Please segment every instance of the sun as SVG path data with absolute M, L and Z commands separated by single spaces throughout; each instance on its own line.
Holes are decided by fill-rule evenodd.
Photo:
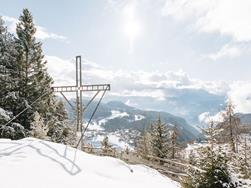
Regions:
M 134 41 L 134 39 L 138 37 L 140 33 L 140 28 L 138 23 L 134 20 L 132 20 L 128 21 L 126 24 L 125 22 L 124 31 L 126 35 L 129 39 L 130 40 Z

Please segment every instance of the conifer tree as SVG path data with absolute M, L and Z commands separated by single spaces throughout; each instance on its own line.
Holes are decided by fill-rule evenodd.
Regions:
M 196 160 L 193 165 L 196 165 L 196 169 L 194 166 L 189 166 L 188 171 L 187 169 L 188 178 L 185 178 L 183 182 L 183 187 L 186 188 L 226 188 L 224 187 L 230 188 L 234 188 L 238 186 L 232 181 L 229 171 L 228 164 L 228 159 L 226 155 L 219 146 L 218 150 L 216 150 L 215 146 L 217 142 L 216 138 L 220 130 L 215 126 L 213 121 L 209 121 L 207 129 L 202 129 L 209 144 L 209 146 L 205 148 L 202 147 L 198 152 L 199 157 Z
M 34 120 L 31 124 L 31 136 L 36 137 L 34 138 L 44 139 L 46 138 L 47 132 L 48 130 L 44 122 L 42 117 L 40 116 L 38 112 L 35 112 L 34 115 Z
M 251 179 L 251 143 L 249 139 L 247 138 L 249 137 L 248 134 L 243 134 L 240 138 L 239 149 L 238 153 L 233 153 L 235 152 L 230 153 L 231 159 L 229 162 L 230 166 L 231 166 L 233 171 L 237 174 L 238 174 L 239 178 L 250 179 Z
M 136 144 L 136 149 L 139 156 L 143 158 L 147 158 L 148 155 L 151 155 L 151 149 L 152 151 L 151 144 L 151 135 L 149 131 L 148 129 L 148 131 L 144 130 L 145 131 L 141 133 L 141 135 L 138 140 Z
M 229 188 L 233 188 L 237 187 L 236 183 L 232 181 L 229 171 L 227 162 L 228 162 L 226 154 L 220 150 L 219 151 L 215 151 L 211 150 L 211 147 L 207 147 L 202 149 L 200 153 L 200 157 L 197 159 L 196 164 L 197 167 L 191 166 L 190 165 L 187 171 L 188 177 L 188 178 L 183 179 L 182 183 L 184 188 L 225 188 L 225 187 Z
M 66 136 L 73 136 L 71 127 L 67 126 L 64 121 L 68 117 L 62 102 L 58 102 L 51 90 L 52 78 L 48 75 L 42 49 L 42 43 L 35 39 L 36 28 L 33 22 L 33 18 L 28 9 L 24 9 L 19 19 L 16 30 L 17 37 L 15 37 L 7 31 L 7 30 L 2 19 L 0 17 L 0 83 L 1 87 L 0 94 L 0 107 L 12 114 L 12 117 L 18 115 L 14 121 L 25 128 L 25 133 L 31 132 L 33 135 L 36 120 L 37 120 L 38 115 L 43 123 L 43 127 L 48 127 L 48 133 L 52 141 L 62 142 L 66 142 Z M 11 122 L 7 127 L 2 127 L 2 129 L 8 128 L 9 129 L 11 125 L 18 125 Z M 21 138 L 18 136 L 14 138 Z
M 151 142 L 152 154 L 157 157 L 162 158 L 166 158 L 168 154 L 169 144 L 169 132 L 167 127 L 166 124 L 162 123 L 161 119 L 159 114 L 158 120 L 152 125 L 151 138 Z
M 16 140 L 19 139 L 24 138 L 27 134 L 23 126 L 18 123 L 12 122 L 8 124 L 7 123 L 13 116 L 11 112 L 6 111 L 0 107 L 0 138 L 7 138 Z
M 202 132 L 203 132 L 208 143 L 212 151 L 213 151 L 215 146 L 219 141 L 218 142 L 219 136 L 220 136 L 222 131 L 224 130 L 218 127 L 217 126 L 213 120 L 209 118 L 208 120 L 208 124 L 207 128 L 203 129 L 202 128 Z
M 24 108 L 29 107 L 32 102 L 42 95 L 42 99 L 37 102 L 20 116 L 18 118 L 19 122 L 27 129 L 29 130 L 32 128 L 30 127 L 32 120 L 33 115 L 36 111 L 44 118 L 45 124 L 49 121 L 52 115 L 52 111 L 49 110 L 48 106 L 54 106 L 54 102 L 53 95 L 51 89 L 52 79 L 48 74 L 45 66 L 47 62 L 43 60 L 44 56 L 42 52 L 42 43 L 37 41 L 35 37 L 36 29 L 33 20 L 32 16 L 28 9 L 24 9 L 19 19 L 16 30 L 17 36 L 16 42 L 17 56 L 19 75 L 19 86 L 18 90 L 21 98 L 21 103 L 19 107 L 19 111 L 23 110 Z
M 241 130 L 240 119 L 237 117 L 236 116 L 234 112 L 234 106 L 230 98 L 228 100 L 225 111 L 223 114 L 224 120 L 223 122 L 219 124 L 219 127 L 223 129 L 222 133 L 219 137 L 223 139 L 223 142 L 229 142 L 231 146 L 232 152 L 238 152 L 237 150 L 237 146 L 240 132 Z
M 227 187 L 232 188 L 236 187 L 232 181 L 229 172 L 227 164 L 227 158 L 225 154 L 220 152 L 218 154 L 210 149 L 211 148 L 207 148 L 205 152 L 205 158 L 201 160 L 200 161 L 200 166 L 204 172 L 205 173 L 200 174 L 200 177 L 197 183 L 198 184 L 198 188 L 222 188 Z
M 15 121 L 8 123 L 8 121 L 12 118 L 16 111 L 17 107 L 19 103 L 19 97 L 18 93 L 16 89 L 18 85 L 18 74 L 16 56 L 17 53 L 15 47 L 15 43 L 14 36 L 7 31 L 7 27 L 4 26 L 4 22 L 0 16 L 0 88 L 1 86 L 0 93 L 0 114 L 1 112 L 0 119 L 0 138 L 4 138 L 17 139 L 23 138 L 27 135 L 24 127 Z
M 0 16 L 0 87 L 1 85 L 0 94 L 0 107 L 1 107 L 8 111 L 13 113 L 15 116 L 16 109 L 19 103 L 19 96 L 17 91 L 18 81 L 18 70 L 17 66 L 18 64 L 16 60 L 17 52 L 15 47 L 16 47 L 15 43 L 14 36 L 7 31 L 7 27 L 4 26 L 4 22 Z
M 170 131 L 170 139 L 171 143 L 170 144 L 171 154 L 171 158 L 174 159 L 175 159 L 177 151 L 178 151 L 179 147 L 177 141 L 178 134 L 178 130 L 176 125 L 174 125 L 174 126 Z
M 108 152 L 110 152 L 112 147 L 109 143 L 109 139 L 108 136 L 105 136 L 102 142 L 101 143 L 102 149 L 102 153 L 106 155 L 110 153 Z

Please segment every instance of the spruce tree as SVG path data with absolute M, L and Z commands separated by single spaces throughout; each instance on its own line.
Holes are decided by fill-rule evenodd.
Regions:
M 235 115 L 234 110 L 234 106 L 230 98 L 228 101 L 226 107 L 224 114 L 223 112 L 224 121 L 218 125 L 223 130 L 221 135 L 220 136 L 222 142 L 228 142 L 230 145 L 233 153 L 234 152 L 238 152 L 237 147 L 238 149 L 238 142 L 240 133 L 242 128 L 240 124 L 240 119 Z
M 151 149 L 152 151 L 151 144 L 151 135 L 149 131 L 150 130 L 144 130 L 141 134 L 136 144 L 136 149 L 137 153 L 140 157 L 148 159 L 147 158 L 150 154 L 151 156 Z
M 101 143 L 102 148 L 102 152 L 104 155 L 108 155 L 111 151 L 112 147 L 109 143 L 109 139 L 108 136 L 105 136 L 102 142 Z
M 1 85 L 0 94 L 0 138 L 20 139 L 25 137 L 27 132 L 25 131 L 24 127 L 15 121 L 8 123 L 8 121 L 12 118 L 15 113 L 20 100 L 17 90 L 18 82 L 18 73 L 16 57 L 17 52 L 16 50 L 15 39 L 13 35 L 9 33 L 6 26 L 4 26 L 4 22 L 0 16 L 0 87 Z
M 38 112 L 35 112 L 34 115 L 34 119 L 33 117 L 34 121 L 31 124 L 31 136 L 35 137 L 36 138 L 42 139 L 46 139 L 46 137 L 48 129 L 45 125 L 44 121 L 43 123 L 43 118 L 40 116 Z
M 51 118 L 53 114 L 53 110 L 50 109 L 49 106 L 54 106 L 54 102 L 53 95 L 51 89 L 52 79 L 48 74 L 46 68 L 46 61 L 44 61 L 44 56 L 42 52 L 42 43 L 37 41 L 35 37 L 36 29 L 33 20 L 32 16 L 28 9 L 24 9 L 22 14 L 19 19 L 16 30 L 17 36 L 16 42 L 17 50 L 17 57 L 19 73 L 19 87 L 18 89 L 21 100 L 21 103 L 19 107 L 19 111 L 29 107 L 22 115 L 18 117 L 19 122 L 27 129 L 30 130 L 31 128 L 30 126 L 34 116 L 32 115 L 37 111 L 43 119 L 46 124 Z M 39 97 L 41 97 L 41 99 L 31 106 L 29 105 Z
M 7 138 L 16 140 L 19 139 L 24 138 L 27 134 L 27 133 L 22 125 L 18 124 L 20 123 L 11 122 L 7 124 L 8 121 L 12 118 L 13 118 L 12 113 L 5 110 L 0 107 L 0 138 Z
M 0 94 L 0 107 L 11 113 L 12 117 L 18 115 L 16 118 L 5 127 L 0 128 L 4 130 L 8 128 L 12 125 L 18 127 L 12 122 L 15 122 L 24 127 L 26 135 L 21 136 L 28 136 L 28 134 L 32 130 L 34 134 L 34 122 L 36 122 L 36 118 L 39 114 L 40 119 L 39 121 L 44 123 L 43 127 L 48 127 L 48 136 L 50 136 L 52 141 L 63 142 L 67 142 L 67 136 L 73 137 L 72 129 L 64 123 L 67 116 L 66 112 L 62 103 L 57 101 L 51 90 L 52 78 L 47 74 L 46 64 L 42 50 L 42 43 L 36 40 L 35 36 L 36 30 L 32 16 L 28 9 L 24 9 L 17 25 L 16 31 L 17 37 L 15 37 L 7 31 L 7 30 L 2 19 L 0 17 L 0 83 L 1 87 Z M 20 135 L 14 138 L 20 138 Z
M 176 157 L 176 155 L 178 151 L 180 148 L 180 147 L 177 141 L 178 136 L 179 132 L 177 126 L 175 125 L 171 128 L 170 133 L 170 138 L 171 144 L 170 142 L 171 155 L 171 159 L 175 159 Z
M 232 183 L 227 164 L 227 159 L 226 154 L 222 153 L 217 153 L 208 148 L 207 147 L 206 153 L 206 157 L 205 159 L 200 161 L 201 163 L 202 168 L 205 172 L 202 177 L 198 187 L 199 188 L 220 188 L 227 187 L 232 188 L 236 186 Z
M 162 123 L 161 119 L 159 114 L 158 120 L 152 125 L 151 136 L 151 142 L 152 154 L 157 157 L 162 158 L 166 158 L 168 154 L 169 145 L 170 137 L 168 129 L 166 125 L 167 124 Z
M 185 178 L 183 182 L 183 187 L 186 188 L 225 188 L 225 187 L 229 188 L 233 188 L 238 187 L 232 181 L 229 171 L 228 164 L 228 159 L 226 155 L 221 148 L 215 148 L 217 142 L 217 138 L 221 131 L 214 123 L 213 121 L 209 121 L 208 128 L 203 129 L 205 136 L 209 145 L 208 147 L 204 148 L 197 149 L 197 153 L 199 156 L 193 163 L 196 167 L 190 165 L 187 171 L 188 177 L 189 178 Z
M 13 113 L 15 115 L 16 110 L 19 103 L 19 96 L 17 91 L 18 83 L 18 65 L 16 57 L 17 55 L 16 47 L 15 43 L 14 36 L 7 31 L 7 27 L 4 26 L 4 22 L 0 16 L 0 87 L 1 85 L 0 94 L 0 107 L 1 107 L 8 111 Z

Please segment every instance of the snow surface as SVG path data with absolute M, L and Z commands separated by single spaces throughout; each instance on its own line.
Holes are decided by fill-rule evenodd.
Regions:
M 101 188 L 99 187 L 110 188 L 124 188 L 128 187 L 137 188 L 142 187 L 146 188 L 150 187 L 165 188 L 177 188 L 181 186 L 179 184 L 164 176 L 152 169 L 143 165 L 129 165 L 122 161 L 111 157 L 102 157 L 88 154 L 65 145 L 44 141 L 32 138 L 27 138 L 17 141 L 13 141 L 6 139 L 0 139 L 0 167 L 1 187 L 6 188 L 35 188 L 60 188 L 83 187 Z
M 0 117 L 4 118 L 7 122 L 10 118 L 8 112 L 3 109 L 0 107 Z
M 98 125 L 100 125 L 104 124 L 109 120 L 117 118 L 129 117 L 129 114 L 126 112 L 122 112 L 114 110 L 111 111 L 111 116 L 108 117 L 103 119 L 98 122 Z
M 102 127 L 94 121 L 95 122 L 90 123 L 90 124 L 88 128 L 89 131 L 102 131 L 105 129 Z
M 117 148 L 125 149 L 128 148 L 129 150 L 133 150 L 133 147 L 129 145 L 129 144 L 124 141 L 121 140 L 119 136 L 120 135 L 117 135 L 113 133 L 110 133 L 105 136 L 107 136 L 109 140 L 109 144 L 111 144 L 111 145 L 116 147 Z M 105 137 L 104 135 L 97 135 L 93 140 L 93 142 L 102 142 Z
M 141 115 L 135 115 L 135 121 L 139 121 L 146 118 L 144 117 L 146 116 Z

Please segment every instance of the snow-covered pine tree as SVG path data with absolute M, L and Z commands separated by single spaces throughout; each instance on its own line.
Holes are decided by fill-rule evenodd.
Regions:
M 34 119 L 33 117 L 34 121 L 31 124 L 31 136 L 37 138 L 42 139 L 46 139 L 47 134 L 48 130 L 48 129 L 45 124 L 42 117 L 40 116 L 38 112 L 35 112 L 34 115 Z
M 17 91 L 18 81 L 18 64 L 16 60 L 16 56 L 17 54 L 14 36 L 7 31 L 7 27 L 4 26 L 4 22 L 0 16 L 0 87 L 1 85 L 0 94 L 0 107 L 1 107 L 8 111 L 13 113 L 15 115 L 17 111 L 17 107 L 20 101 L 18 100 L 20 99 Z
M 102 153 L 105 155 L 109 155 L 109 152 L 110 154 L 112 150 L 112 146 L 109 144 L 109 140 L 108 136 L 105 136 L 102 142 L 101 143 L 102 149 Z
M 186 188 L 233 188 L 238 187 L 236 184 L 231 178 L 228 167 L 227 162 L 227 157 L 225 153 L 220 149 L 216 151 L 211 150 L 211 147 L 207 147 L 202 149 L 199 155 L 200 155 L 196 162 L 198 168 L 196 168 L 192 166 L 189 167 L 187 171 L 188 177 L 183 180 L 183 187 Z
M 22 15 L 20 16 L 16 31 L 17 33 L 16 46 L 17 52 L 17 59 L 19 66 L 19 86 L 18 91 L 22 102 L 20 103 L 19 108 L 19 112 L 27 107 L 34 101 L 40 97 L 42 97 L 23 113 L 18 117 L 18 121 L 28 130 L 31 130 L 31 123 L 33 122 L 34 114 L 36 111 L 43 120 L 45 127 L 48 127 L 48 135 L 53 142 L 70 143 L 70 144 L 75 140 L 73 137 L 74 135 L 72 129 L 68 126 L 64 120 L 67 118 L 66 112 L 62 102 L 58 102 L 56 98 L 53 94 L 51 88 L 52 82 L 52 78 L 48 74 L 46 67 L 46 61 L 44 61 L 44 56 L 42 50 L 42 43 L 37 41 L 35 37 L 36 30 L 35 26 L 33 22 L 33 18 L 31 14 L 28 9 L 24 9 Z
M 28 9 L 24 9 L 19 19 L 16 30 L 17 36 L 16 43 L 17 55 L 17 59 L 19 71 L 19 89 L 18 87 L 19 94 L 22 99 L 22 103 L 20 103 L 19 107 L 19 111 L 20 111 L 27 107 L 40 96 L 44 96 L 27 110 L 18 117 L 18 121 L 27 129 L 30 130 L 34 115 L 33 114 L 37 111 L 44 120 L 45 123 L 47 123 L 53 115 L 53 110 L 50 109 L 54 106 L 55 101 L 51 89 L 52 79 L 48 74 L 45 66 L 47 61 L 44 61 L 44 56 L 42 52 L 42 42 L 37 42 L 35 36 L 36 30 L 35 26 L 33 22 L 33 18 L 31 14 Z
M 32 122 L 34 122 L 35 113 L 36 111 L 44 122 L 44 126 L 49 128 L 48 134 L 51 138 L 52 141 L 67 143 L 75 143 L 74 133 L 71 127 L 67 126 L 64 120 L 67 118 L 66 112 L 62 103 L 58 102 L 51 90 L 52 79 L 48 74 L 46 68 L 42 48 L 42 43 L 36 41 L 35 34 L 36 30 L 32 16 L 28 9 L 24 9 L 22 14 L 19 19 L 16 30 L 17 36 L 16 38 L 8 32 L 1 18 L 0 21 L 0 83 L 1 87 L 0 94 L 0 107 L 12 113 L 12 117 L 18 115 L 23 109 L 29 108 L 13 121 L 23 125 L 25 129 L 25 133 L 31 131 Z M 41 98 L 37 102 L 30 106 L 32 102 L 39 98 Z M 8 126 L 12 126 L 11 122 Z
M 174 125 L 170 131 L 170 146 L 171 154 L 171 158 L 174 159 L 176 158 L 176 154 L 179 149 L 180 149 L 179 145 L 177 141 L 177 139 L 179 132 L 177 126 L 178 125 Z
M 232 152 L 231 152 L 228 154 L 232 157 L 231 158 L 229 161 L 229 163 L 233 172 L 233 173 L 238 175 L 238 178 L 245 179 L 251 179 L 251 140 L 247 139 L 249 138 L 249 135 L 248 134 L 244 134 L 240 136 L 239 143 L 238 153 Z
M 169 131 L 166 125 L 167 124 L 162 123 L 162 122 L 159 114 L 158 119 L 154 124 L 153 122 L 151 133 L 151 144 L 152 152 L 153 156 L 161 158 L 166 158 L 168 155 L 170 140 L 170 136 Z
M 211 119 L 209 117 L 208 121 L 208 125 L 207 128 L 202 129 L 202 133 L 203 132 L 208 144 L 209 144 L 210 147 L 213 152 L 215 146 L 218 142 L 219 136 L 220 136 L 222 131 L 224 130 L 220 128 L 219 128 L 215 122 Z
M 198 188 L 223 188 L 225 187 L 232 188 L 236 187 L 232 181 L 229 172 L 227 164 L 227 159 L 226 154 L 220 151 L 217 154 L 216 152 L 211 150 L 211 148 L 207 148 L 205 151 L 205 158 L 201 160 L 200 161 L 200 165 L 201 169 L 205 171 L 205 172 L 201 174 L 200 180 L 196 183 L 198 183 Z
M 24 138 L 27 134 L 23 126 L 18 123 L 12 122 L 8 124 L 7 123 L 13 116 L 12 117 L 12 113 L 5 110 L 0 107 L 0 138 L 4 138 L 15 139 L 13 140 Z
M 73 127 L 69 125 L 67 113 L 64 106 L 63 102 L 61 100 L 57 100 L 54 98 L 50 101 L 52 102 L 53 101 L 54 106 L 48 106 L 48 111 L 52 112 L 50 113 L 48 113 L 46 117 L 48 119 L 46 124 L 48 128 L 47 136 L 49 136 L 51 141 L 59 143 L 63 143 L 68 145 L 75 146 L 77 141 L 76 139 L 77 137 Z
M 232 181 L 229 170 L 228 165 L 228 159 L 226 155 L 219 146 L 216 149 L 215 147 L 217 143 L 217 139 L 218 134 L 222 131 L 215 125 L 213 121 L 210 120 L 208 123 L 208 128 L 203 129 L 204 133 L 209 145 L 205 148 L 200 148 L 200 150 L 197 150 L 199 157 L 195 161 L 193 165 L 197 166 L 197 168 L 193 166 L 189 166 L 188 171 L 187 169 L 188 178 L 185 178 L 183 182 L 183 187 L 186 188 L 234 188 L 238 186 Z
M 136 144 L 136 150 L 138 155 L 143 158 L 147 158 L 148 155 L 151 155 L 151 135 L 149 131 L 150 130 L 144 130 L 141 134 Z
M 239 148 L 239 152 L 237 156 L 238 157 L 237 159 L 239 162 L 240 166 L 240 173 L 242 177 L 241 178 L 247 179 L 251 179 L 251 141 L 247 138 L 249 137 L 247 133 L 246 135 L 242 135 L 241 140 L 240 138 L 241 143 Z
M 7 27 L 4 26 L 4 22 L 0 16 L 0 87 L 1 85 L 0 94 L 0 137 L 3 138 L 18 139 L 22 138 L 26 136 L 26 132 L 23 126 L 18 123 L 13 122 L 7 123 L 13 116 L 15 114 L 17 106 L 19 102 L 19 98 L 18 94 L 16 90 L 18 84 L 17 81 L 18 73 L 16 57 L 16 53 L 14 36 L 7 31 Z
M 239 135 L 240 135 L 242 128 L 240 123 L 240 119 L 235 115 L 234 110 L 234 106 L 230 98 L 229 98 L 227 102 L 226 108 L 224 113 L 223 114 L 223 118 L 224 118 L 223 122 L 219 123 L 218 127 L 222 129 L 222 133 L 219 138 L 222 142 L 226 142 L 230 143 L 232 151 L 234 152 L 238 152 L 237 148 L 238 146 Z

